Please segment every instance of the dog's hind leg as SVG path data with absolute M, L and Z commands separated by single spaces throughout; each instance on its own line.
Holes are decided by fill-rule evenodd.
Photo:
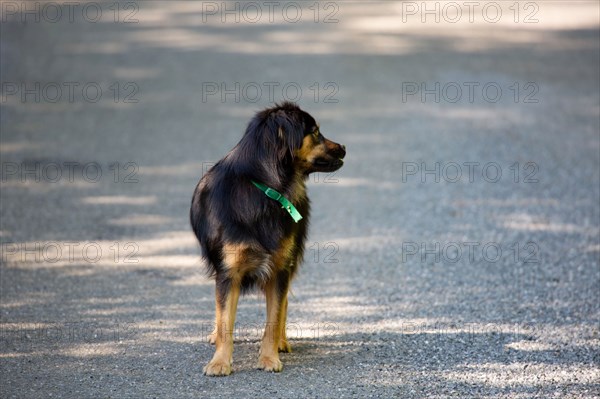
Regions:
M 287 292 L 289 284 L 289 277 L 280 273 L 269 281 L 265 286 L 265 290 L 267 307 L 267 321 L 261 346 L 257 368 L 277 372 L 282 370 L 283 366 L 279 358 L 278 350 L 281 337 L 282 327 L 281 323 L 283 320 L 282 313 L 284 309 L 284 303 L 287 297 Z
M 205 374 L 211 376 L 225 376 L 230 374 L 232 370 L 233 338 L 233 331 L 235 320 L 236 312 L 240 291 L 240 285 L 239 280 L 226 277 L 220 279 L 218 275 L 216 285 L 216 336 L 215 338 L 216 350 L 212 359 L 203 369 Z

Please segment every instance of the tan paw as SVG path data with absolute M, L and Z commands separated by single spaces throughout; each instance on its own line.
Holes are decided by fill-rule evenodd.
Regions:
M 257 366 L 258 369 L 262 369 L 266 371 L 278 372 L 282 371 L 283 367 L 282 363 L 278 357 L 273 357 L 261 356 L 258 361 Z
M 203 369 L 204 374 L 208 376 L 226 376 L 231 374 L 232 370 L 231 366 L 231 362 L 226 362 L 219 359 L 212 359 Z
M 289 344 L 287 340 L 281 340 L 279 343 L 278 347 L 278 351 L 281 352 L 290 353 L 292 352 L 292 348 L 290 344 Z
M 207 339 L 208 341 L 211 345 L 215 345 L 217 338 L 217 333 L 218 332 L 214 331 L 210 334 L 209 334 Z

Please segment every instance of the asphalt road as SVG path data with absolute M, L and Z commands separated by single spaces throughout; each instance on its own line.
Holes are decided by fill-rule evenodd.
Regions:
M 472 12 L 460 2 L 461 15 L 445 3 L 431 3 L 429 15 L 418 2 L 341 2 L 299 3 L 228 3 L 227 13 L 221 2 L 181 3 L 154 2 L 103 3 L 100 17 L 97 3 L 71 5 L 3 1 L 1 21 L 1 188 L 0 398 L 98 398 L 199 397 L 600 398 L 600 231 L 600 186 L 599 7 L 597 2 L 480 2 Z M 319 120 L 323 134 L 347 146 L 346 164 L 337 174 L 312 176 L 308 189 L 314 208 L 305 263 L 294 283 L 289 305 L 288 334 L 294 353 L 282 355 L 284 372 L 275 374 L 254 370 L 265 314 L 260 294 L 243 297 L 238 308 L 233 375 L 211 379 L 201 374 L 214 349 L 205 340 L 214 317 L 214 283 L 206 279 L 187 217 L 191 195 L 202 172 L 235 145 L 253 112 L 282 99 L 295 100 Z

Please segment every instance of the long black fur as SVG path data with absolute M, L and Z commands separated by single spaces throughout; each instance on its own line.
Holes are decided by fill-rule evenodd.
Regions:
M 293 103 L 287 102 L 257 113 L 248 125 L 240 142 L 205 174 L 196 187 L 191 204 L 190 219 L 193 230 L 201 245 L 203 257 L 207 260 L 209 274 L 217 277 L 217 284 L 229 284 L 223 273 L 223 248 L 225 243 L 256 242 L 267 254 L 272 254 L 278 247 L 283 238 L 296 232 L 295 258 L 300 259 L 304 249 L 309 217 L 309 200 L 305 195 L 295 204 L 303 219 L 296 224 L 279 203 L 269 198 L 252 184 L 251 179 L 260 182 L 278 191 L 288 198 L 294 182 L 297 177 L 293 162 L 294 151 L 300 148 L 305 135 L 310 134 L 309 128 L 315 125 L 315 120 Z M 242 292 L 257 286 L 258 281 L 253 275 L 246 275 L 242 281 Z M 287 271 L 293 274 L 296 269 Z

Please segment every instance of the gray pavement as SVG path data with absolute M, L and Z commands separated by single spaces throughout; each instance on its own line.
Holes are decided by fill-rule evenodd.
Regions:
M 600 178 L 599 11 L 598 2 L 480 2 L 471 14 L 462 2 L 460 15 L 445 3 L 428 3 L 432 13 L 425 13 L 420 2 L 306 2 L 298 15 L 295 3 L 259 4 L 262 14 L 245 3 L 227 3 L 228 14 L 220 2 L 155 2 L 103 3 L 101 19 L 95 3 L 72 6 L 42 3 L 2 2 L 1 29 L 1 188 L 0 398 L 92 398 L 201 397 L 600 398 L 599 275 Z M 233 374 L 226 378 L 206 378 L 201 371 L 214 350 L 205 340 L 212 327 L 214 287 L 205 276 L 187 217 L 192 190 L 202 172 L 235 145 L 253 112 L 282 99 L 295 100 L 320 121 L 323 134 L 348 146 L 346 165 L 334 175 L 313 176 L 309 185 L 313 214 L 306 258 L 290 297 L 288 334 L 294 353 L 282 355 L 285 370 L 277 375 L 254 370 L 265 312 L 260 294 L 245 296 L 239 304 Z

